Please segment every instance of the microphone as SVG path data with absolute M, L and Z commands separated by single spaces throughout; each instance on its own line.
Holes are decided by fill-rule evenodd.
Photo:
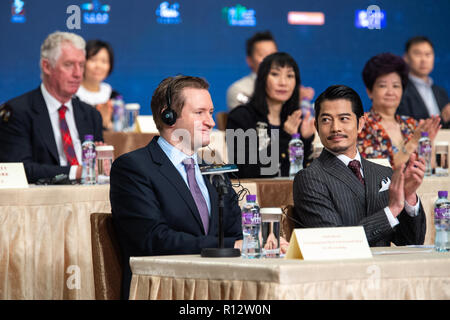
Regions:
M 37 185 L 72 185 L 77 183 L 77 181 L 75 180 L 70 180 L 68 175 L 66 174 L 59 174 L 53 177 L 42 178 L 38 179 L 35 183 Z
M 224 238 L 223 221 L 224 199 L 224 195 L 228 193 L 228 187 L 225 179 L 223 175 L 226 173 L 234 172 L 238 171 L 237 165 L 231 164 L 226 164 L 220 165 L 215 164 L 211 165 L 205 165 L 199 166 L 202 175 L 209 175 L 211 184 L 216 188 L 219 198 L 219 215 L 218 236 L 219 244 L 218 248 L 203 248 L 201 252 L 202 257 L 240 257 L 240 250 L 233 248 L 224 248 Z

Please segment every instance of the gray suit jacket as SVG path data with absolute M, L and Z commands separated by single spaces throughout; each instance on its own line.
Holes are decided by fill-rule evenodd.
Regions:
M 383 167 L 361 158 L 365 182 L 364 187 L 349 168 L 335 156 L 324 149 L 319 158 L 313 161 L 311 165 L 297 174 L 294 181 L 293 192 L 295 210 L 294 217 L 299 222 L 296 227 L 312 228 L 319 227 L 363 226 L 370 246 L 389 246 L 392 241 L 395 245 L 423 244 L 425 236 L 426 226 L 425 215 L 421 203 L 419 214 L 415 217 L 410 217 L 404 209 L 397 217 L 400 223 L 392 229 L 384 211 L 389 201 L 389 190 L 380 192 L 381 182 L 386 177 L 390 178 L 393 172 L 391 168 Z

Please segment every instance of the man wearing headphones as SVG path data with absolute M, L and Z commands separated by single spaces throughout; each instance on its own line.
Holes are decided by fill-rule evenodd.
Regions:
M 214 107 L 208 90 L 209 86 L 204 79 L 187 76 L 177 76 L 164 79 L 155 90 L 151 102 L 152 115 L 161 136 L 155 138 L 145 147 L 123 155 L 114 161 L 111 172 L 110 198 L 114 223 L 122 253 L 124 270 L 123 275 L 122 298 L 128 299 L 131 276 L 128 257 L 135 256 L 189 254 L 199 254 L 202 248 L 218 248 L 218 194 L 207 178 L 202 177 L 198 164 L 202 162 L 197 156 L 196 150 L 209 144 L 211 131 L 215 124 L 212 117 Z M 241 216 L 235 192 L 231 187 L 224 200 L 225 206 L 223 215 L 224 237 L 224 246 L 228 248 L 240 247 L 242 237 Z

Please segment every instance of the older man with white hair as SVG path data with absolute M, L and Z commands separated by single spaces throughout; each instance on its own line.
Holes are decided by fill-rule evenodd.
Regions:
M 95 141 L 102 141 L 102 119 L 100 113 L 89 105 L 82 102 L 74 96 L 82 81 L 85 62 L 85 42 L 83 38 L 75 34 L 66 32 L 54 32 L 47 37 L 41 47 L 41 54 L 40 63 L 42 83 L 38 88 L 13 99 L 0 106 L 0 162 L 23 162 L 29 183 L 35 182 L 41 178 L 52 178 L 59 174 L 67 174 L 72 180 L 81 178 L 82 164 L 81 145 L 86 135 L 92 135 Z

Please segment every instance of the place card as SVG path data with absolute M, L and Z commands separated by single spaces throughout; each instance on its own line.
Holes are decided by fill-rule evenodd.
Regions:
M 146 116 L 138 115 L 136 121 L 136 132 L 143 133 L 157 133 L 159 132 L 154 121 L 153 116 Z
M 0 163 L 0 189 L 13 188 L 28 188 L 28 182 L 26 177 L 24 168 L 23 163 Z
M 361 225 L 354 227 L 317 228 L 298 229 L 294 229 L 290 241 L 286 257 L 288 259 L 317 260 L 330 260 L 351 259 L 372 258 L 372 254 L 368 244 L 364 229 Z

